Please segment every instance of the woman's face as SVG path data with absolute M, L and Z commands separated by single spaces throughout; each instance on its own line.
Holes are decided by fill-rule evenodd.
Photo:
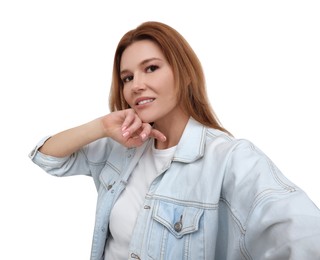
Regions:
M 149 40 L 141 40 L 134 43 L 127 47 L 123 53 L 120 64 L 120 76 L 123 82 L 123 91 L 124 97 L 129 106 L 134 109 L 137 114 L 143 122 L 160 122 L 172 118 L 176 118 L 181 113 L 181 109 L 177 104 L 177 97 L 174 79 L 174 75 L 171 67 L 167 61 L 158 45 Z

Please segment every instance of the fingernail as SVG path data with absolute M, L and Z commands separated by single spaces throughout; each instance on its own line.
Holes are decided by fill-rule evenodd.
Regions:
M 125 131 L 127 127 L 125 126 L 123 126 L 121 130 L 122 130 L 123 133 Z
M 125 132 L 121 135 L 124 137 L 128 136 L 129 134 L 128 130 L 127 132 Z
M 142 134 L 141 135 L 141 139 L 144 141 L 146 137 L 146 134 L 144 133 Z

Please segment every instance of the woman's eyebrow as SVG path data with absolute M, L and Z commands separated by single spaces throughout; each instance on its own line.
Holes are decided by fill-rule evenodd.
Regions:
M 154 57 L 152 58 L 146 59 L 141 62 L 140 65 L 141 67 L 141 65 L 145 65 L 145 64 L 155 60 L 160 61 L 162 60 L 159 58 Z

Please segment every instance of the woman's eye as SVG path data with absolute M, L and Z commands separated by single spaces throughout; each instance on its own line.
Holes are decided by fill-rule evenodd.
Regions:
M 126 76 L 122 78 L 123 83 L 125 83 L 131 81 L 133 78 L 133 76 Z
M 149 66 L 146 68 L 146 72 L 150 73 L 148 72 L 153 72 L 159 68 L 159 67 L 155 65 L 151 65 L 152 66 Z

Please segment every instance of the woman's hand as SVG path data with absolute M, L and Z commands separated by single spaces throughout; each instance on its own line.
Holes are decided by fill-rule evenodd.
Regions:
M 136 147 L 141 146 L 149 137 L 154 138 L 161 142 L 166 141 L 166 137 L 159 131 L 155 129 L 148 123 L 143 123 L 133 109 L 124 110 L 113 112 L 103 117 L 101 121 L 105 132 L 106 136 L 110 137 L 121 144 L 127 147 Z

